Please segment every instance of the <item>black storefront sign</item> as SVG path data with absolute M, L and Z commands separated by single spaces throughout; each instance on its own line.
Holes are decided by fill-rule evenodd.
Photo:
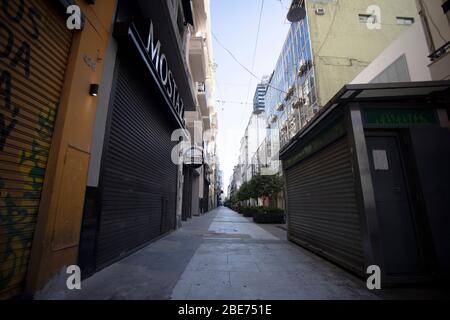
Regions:
M 163 44 L 156 38 L 153 22 L 149 17 L 148 19 L 132 22 L 117 22 L 115 28 L 115 36 L 118 38 L 127 38 L 135 47 L 138 51 L 140 56 L 160 89 L 167 103 L 174 118 L 180 127 L 185 128 L 184 119 L 185 105 L 180 93 L 172 71 L 170 68 L 168 60 L 163 50 Z

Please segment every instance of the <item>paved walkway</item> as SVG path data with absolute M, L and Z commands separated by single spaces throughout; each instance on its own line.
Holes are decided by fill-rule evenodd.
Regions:
M 35 297 L 38 299 L 252 299 L 372 299 L 376 297 L 365 289 L 362 282 L 341 269 L 311 253 L 285 240 L 285 232 L 282 226 L 269 225 L 265 226 L 256 225 L 251 221 L 226 208 L 219 208 L 201 217 L 195 217 L 178 230 L 103 270 L 82 282 L 82 289 L 77 291 L 68 291 L 64 285 L 68 275 L 62 274 L 57 278 L 42 292 Z
M 285 300 L 310 299 L 375 299 L 376 297 L 363 287 L 362 281 L 353 277 L 346 272 L 311 253 L 285 240 L 286 232 L 278 226 L 269 225 L 261 226 L 253 223 L 251 219 L 245 218 L 226 208 L 220 208 L 213 213 L 214 218 L 208 230 L 205 230 L 202 241 L 173 290 L 171 298 L 192 300 L 199 299 L 281 299 Z

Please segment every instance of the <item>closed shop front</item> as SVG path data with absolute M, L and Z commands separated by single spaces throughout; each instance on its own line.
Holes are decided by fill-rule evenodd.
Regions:
M 115 26 L 114 39 L 118 48 L 115 56 L 114 71 L 100 167 L 98 188 L 88 188 L 80 243 L 79 262 L 85 276 L 92 274 L 155 240 L 176 228 L 182 218 L 187 219 L 190 215 L 189 189 L 185 189 L 183 195 L 181 167 L 173 157 L 176 146 L 185 131 L 183 118 L 186 106 L 193 107 L 194 103 L 186 97 L 186 92 L 192 93 L 191 89 L 183 81 L 188 79 L 187 75 L 182 73 L 186 69 L 179 65 L 182 54 L 173 42 L 174 37 L 167 2 L 161 1 L 136 3 L 127 1 L 119 1 Z M 190 182 L 191 170 L 186 167 L 184 181 Z M 183 197 L 183 210 L 179 209 L 179 199 Z M 185 214 L 181 218 L 181 210 Z
M 367 277 L 367 268 L 373 265 L 380 266 L 382 283 L 391 285 L 449 280 L 450 272 L 450 240 L 448 231 L 450 207 L 448 201 L 450 194 L 450 132 L 447 113 L 450 81 L 402 84 L 346 85 L 328 104 L 314 120 L 309 124 L 280 152 L 286 184 L 288 235 L 290 240 L 326 258 L 363 277 Z
M 185 221 L 189 218 L 192 218 L 192 207 L 193 173 L 193 169 L 185 165 L 183 169 L 183 174 L 184 178 L 183 185 L 182 216 L 183 221 Z
M 174 228 L 175 222 L 177 167 L 171 160 L 171 152 L 175 145 L 171 140 L 171 134 L 174 129 L 166 114 L 160 111 L 161 103 L 157 97 L 158 91 L 149 89 L 150 81 L 132 70 L 138 70 L 139 65 L 125 50 L 118 55 L 117 72 L 109 135 L 104 156 L 101 180 L 101 213 L 97 247 L 96 266 L 101 267 Z
M 59 106 L 72 39 L 72 33 L 66 28 L 65 11 L 54 1 L 39 0 L 35 1 L 3 0 L 0 4 L 0 222 L 0 298 L 8 298 L 22 293 L 29 260 L 50 148 L 52 143 L 52 137 Z
M 299 163 L 286 170 L 286 180 L 289 193 L 287 208 L 289 214 L 289 237 L 294 241 L 327 254 L 353 270 L 361 272 L 364 266 L 364 259 L 362 249 L 361 233 L 355 189 L 355 178 L 353 174 L 353 166 L 348 145 L 348 136 L 343 136 Z

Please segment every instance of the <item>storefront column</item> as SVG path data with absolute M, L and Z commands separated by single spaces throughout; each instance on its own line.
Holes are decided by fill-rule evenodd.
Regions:
M 358 193 L 360 198 L 361 210 L 360 214 L 363 242 L 363 248 L 366 259 L 367 265 L 377 264 L 381 264 L 381 253 L 379 247 L 380 240 L 378 230 L 378 222 L 375 199 L 375 195 L 372 182 L 372 178 L 364 131 L 362 116 L 360 107 L 358 103 L 354 103 L 349 106 L 349 123 L 348 127 L 353 156 L 355 162 L 354 166 L 357 172 L 355 173 Z
M 87 4 L 83 1 L 77 1 L 86 18 L 84 29 L 80 31 L 75 31 L 58 115 L 42 195 L 27 277 L 25 293 L 31 295 L 43 288 L 50 279 L 66 266 L 77 264 L 78 249 L 92 139 L 92 135 L 96 112 L 97 98 L 89 95 L 90 84 L 99 84 L 103 70 L 103 59 L 108 43 L 116 1 L 103 0 L 91 5 Z

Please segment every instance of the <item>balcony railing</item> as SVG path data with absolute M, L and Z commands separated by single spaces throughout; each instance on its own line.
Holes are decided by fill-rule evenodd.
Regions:
M 197 82 L 197 92 L 200 93 L 206 93 L 206 86 L 205 82 Z
M 430 55 L 429 54 L 429 59 L 430 57 L 431 61 L 435 61 L 445 54 L 447 52 L 450 50 L 450 41 L 449 41 Z

